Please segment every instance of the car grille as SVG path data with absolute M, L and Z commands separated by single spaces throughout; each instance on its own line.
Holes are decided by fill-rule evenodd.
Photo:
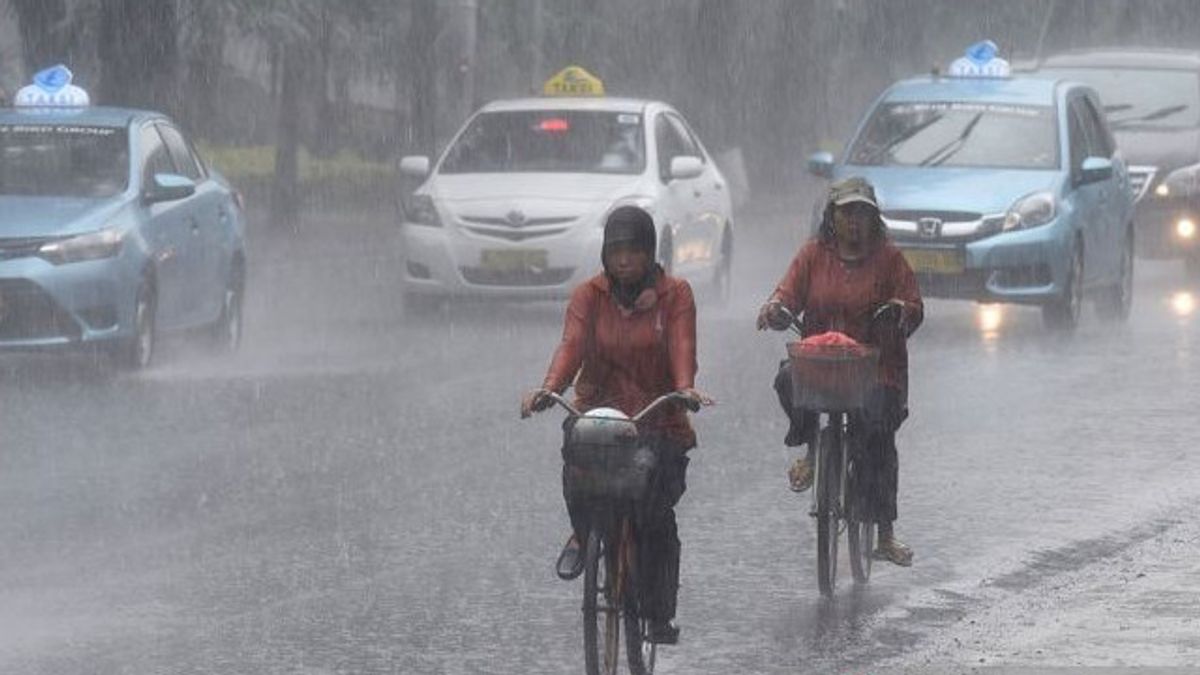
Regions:
M 0 260 L 8 260 L 33 256 L 37 254 L 38 250 L 45 244 L 57 238 L 51 237 L 23 237 L 19 238 L 0 238 Z
M 540 270 L 526 269 L 504 270 L 497 270 L 475 267 L 460 267 L 460 273 L 469 284 L 485 286 L 540 287 L 561 285 L 571 278 L 574 272 L 574 268 L 549 268 Z
M 47 293 L 34 283 L 24 280 L 0 280 L 0 339 L 15 340 L 58 338 L 79 339 L 81 335 L 80 327 Z
M 890 234 L 895 241 L 917 242 L 963 243 L 985 238 L 1001 231 L 1004 220 L 1003 214 L 986 215 L 975 212 L 949 211 L 925 211 L 904 210 L 884 212 L 883 216 Z
M 1129 166 L 1128 171 L 1130 182 L 1130 186 L 1135 202 L 1140 201 L 1145 195 L 1152 184 L 1157 172 L 1157 167 L 1151 166 Z
M 515 242 L 557 235 L 566 232 L 569 228 L 565 227 L 576 220 L 577 216 L 539 217 L 528 218 L 521 214 L 515 212 L 505 217 L 475 216 L 462 216 L 461 220 L 465 229 L 475 235 Z

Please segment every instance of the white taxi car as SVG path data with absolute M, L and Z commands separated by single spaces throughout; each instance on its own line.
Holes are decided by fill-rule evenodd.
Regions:
M 659 238 L 659 262 L 672 273 L 690 280 L 700 293 L 710 291 L 720 300 L 728 296 L 733 245 L 731 201 L 726 181 L 683 117 L 665 102 L 591 96 L 551 96 L 500 101 L 486 105 L 466 122 L 434 166 L 428 157 L 405 157 L 401 162 L 401 173 L 425 179 L 406 204 L 402 236 L 406 307 L 426 308 L 435 300 L 456 295 L 527 299 L 565 297 L 574 286 L 599 271 L 603 225 L 607 214 L 619 205 L 637 204 L 654 216 Z M 573 67 L 547 82 L 546 90 L 579 92 L 590 76 Z M 598 80 L 590 80 L 590 91 L 602 90 Z

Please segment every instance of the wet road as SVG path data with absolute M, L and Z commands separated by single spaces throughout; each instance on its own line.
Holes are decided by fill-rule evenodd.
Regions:
M 515 417 L 519 392 L 539 381 L 558 334 L 560 306 L 476 304 L 430 323 L 403 318 L 387 229 L 336 221 L 323 234 L 311 227 L 289 244 L 258 242 L 244 351 L 229 362 L 171 343 L 158 367 L 144 376 L 115 376 L 83 359 L 0 358 L 0 673 L 557 673 L 581 671 L 579 584 L 558 582 L 550 568 L 567 531 L 558 485 L 557 419 L 554 412 L 524 423 Z M 1171 543 L 1197 540 L 1180 526 L 1200 506 L 1200 461 L 1193 446 L 1200 433 L 1200 289 L 1188 289 L 1174 265 L 1141 264 L 1133 322 L 1115 327 L 1088 313 L 1079 334 L 1068 340 L 1045 334 L 1036 310 L 983 311 L 967 303 L 933 302 L 913 345 L 913 417 L 901 432 L 900 534 L 917 552 L 913 569 L 879 568 L 868 587 L 855 589 L 844 577 L 834 602 L 818 595 L 807 499 L 785 490 L 784 426 L 768 383 L 784 338 L 752 331 L 754 310 L 797 240 L 772 217 L 746 220 L 733 308 L 701 311 L 701 386 L 720 402 L 694 419 L 700 435 L 680 513 L 684 552 L 680 618 L 684 642 L 660 658 L 663 673 L 844 671 L 941 663 L 1112 664 L 1054 621 L 1037 621 L 1076 586 L 1118 603 L 1124 590 L 1105 581 L 1104 572 L 1144 574 Z M 1157 629 L 1191 619 L 1169 603 L 1171 576 L 1121 618 L 1123 636 L 1152 642 Z M 1200 642 L 1124 656 L 1126 663 L 1178 665 L 1200 663 Z M 1107 626 L 1099 601 L 1070 608 L 1076 626 Z

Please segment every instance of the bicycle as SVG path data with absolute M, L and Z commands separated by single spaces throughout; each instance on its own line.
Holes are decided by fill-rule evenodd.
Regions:
M 658 458 L 650 446 L 640 441 L 637 424 L 661 405 L 674 401 L 680 401 L 694 413 L 700 405 L 677 392 L 661 396 L 631 418 L 614 409 L 601 408 L 582 413 L 560 395 L 547 391 L 549 397 L 569 413 L 563 459 L 573 471 L 574 489 L 591 503 L 588 532 L 584 546 L 584 595 L 583 599 L 585 666 L 587 675 L 614 675 L 618 670 L 622 628 L 625 635 L 625 655 L 628 668 L 635 675 L 652 675 L 658 646 L 648 639 L 649 621 L 641 617 L 637 559 L 637 537 L 634 528 L 634 513 L 647 488 Z
M 839 542 L 842 532 L 846 533 L 851 572 L 856 584 L 868 583 L 872 569 L 872 548 L 876 527 L 873 517 L 861 508 L 858 490 L 859 469 L 865 461 L 858 423 L 877 374 L 879 350 L 874 347 L 807 349 L 798 342 L 788 344 L 795 406 L 818 414 L 818 423 L 807 442 L 815 445 L 812 501 L 809 515 L 816 520 L 818 588 L 823 596 L 832 597 L 836 586 Z M 883 320 L 900 320 L 900 306 L 889 303 L 876 310 L 871 318 L 873 327 Z M 802 334 L 800 320 L 786 309 L 781 307 L 795 333 Z M 820 415 L 826 416 L 825 425 L 820 424 Z

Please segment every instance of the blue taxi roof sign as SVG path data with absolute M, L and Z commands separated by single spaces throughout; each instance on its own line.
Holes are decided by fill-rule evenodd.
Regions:
M 72 84 L 73 74 L 65 65 L 59 64 L 36 73 L 33 78 L 33 83 L 21 88 L 14 99 L 14 105 L 18 107 L 85 107 L 90 105 L 90 97 L 84 89 Z
M 953 62 L 948 71 L 949 77 L 974 78 L 1007 78 L 1011 76 L 1011 67 L 1008 61 L 998 56 L 999 49 L 993 41 L 985 40 L 969 46 L 964 55 Z

